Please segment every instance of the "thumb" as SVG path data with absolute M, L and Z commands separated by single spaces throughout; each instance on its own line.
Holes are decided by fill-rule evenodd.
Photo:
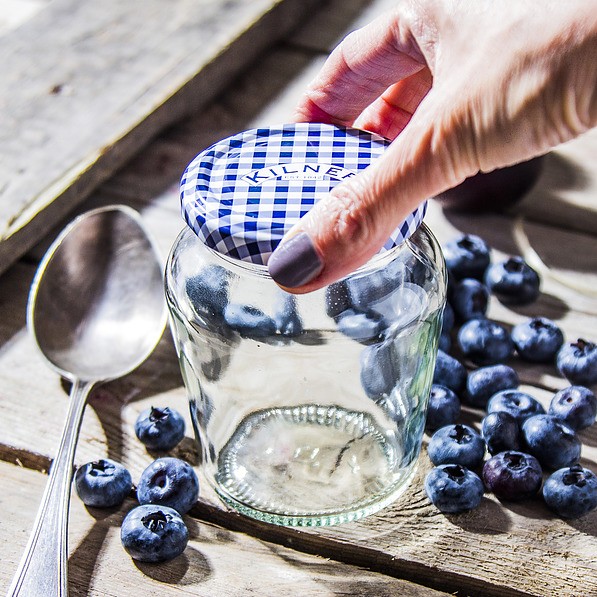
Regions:
M 428 198 L 457 184 L 476 171 L 474 166 L 466 167 L 466 161 L 454 155 L 450 157 L 445 143 L 438 142 L 436 110 L 433 109 L 433 97 L 431 91 L 427 98 L 429 107 L 421 105 L 406 128 L 392 143 L 382 157 L 360 173 L 335 187 L 329 194 L 317 202 L 311 210 L 287 233 L 269 259 L 268 266 L 271 277 L 288 292 L 306 293 L 327 285 L 345 276 L 367 262 L 387 241 L 391 235 L 418 206 Z

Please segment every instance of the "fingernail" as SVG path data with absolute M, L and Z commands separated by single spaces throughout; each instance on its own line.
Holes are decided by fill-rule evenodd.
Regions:
M 282 286 L 293 288 L 301 286 L 314 279 L 323 270 L 323 264 L 308 234 L 302 232 L 279 245 L 270 258 L 268 264 L 269 273 L 274 280 Z

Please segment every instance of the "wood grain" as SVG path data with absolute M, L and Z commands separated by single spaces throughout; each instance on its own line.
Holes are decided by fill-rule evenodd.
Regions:
M 190 538 L 188 546 L 181 556 L 169 562 L 158 565 L 135 563 L 126 553 L 120 543 L 119 527 L 126 513 L 136 505 L 130 498 L 120 508 L 104 510 L 95 508 L 87 509 L 76 496 L 72 499 L 69 526 L 69 587 L 71 595 L 85 597 L 137 595 L 141 587 L 144 595 L 234 596 L 252 594 L 268 596 L 297 595 L 313 596 L 358 595 L 365 597 L 382 597 L 396 595 L 419 597 L 441 597 L 447 594 L 360 568 L 331 562 L 322 557 L 312 556 L 185 516 Z M 46 480 L 46 475 L 0 462 L 0 474 L 4 484 L 0 502 L 3 513 L 0 523 L 0 591 L 6 591 L 25 545 Z
M 173 0 L 103 1 L 54 0 L 41 10 L 0 37 L 0 59 L 5 66 L 0 73 L 0 95 L 3 117 L 0 123 L 0 273 L 34 244 L 40 237 L 163 128 L 212 100 L 225 84 L 269 45 L 287 33 L 318 0 Z

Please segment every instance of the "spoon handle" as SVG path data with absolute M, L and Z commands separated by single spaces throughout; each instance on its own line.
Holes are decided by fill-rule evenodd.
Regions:
M 58 451 L 50 470 L 49 477 L 28 543 L 8 593 L 7 597 L 21 596 L 26 597 L 66 597 L 68 593 L 67 572 L 67 530 L 69 503 L 75 450 L 87 397 L 94 383 L 75 380 L 71 389 L 67 415 Z

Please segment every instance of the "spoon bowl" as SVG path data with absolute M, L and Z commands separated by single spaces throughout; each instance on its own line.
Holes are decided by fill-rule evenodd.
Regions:
M 95 384 L 118 378 L 132 371 L 150 355 L 163 334 L 167 318 L 161 263 L 154 245 L 144 228 L 139 214 L 126 206 L 109 206 L 87 212 L 71 222 L 53 242 L 41 262 L 32 283 L 28 304 L 27 323 L 40 351 L 55 371 L 72 382 L 66 419 L 58 451 L 53 461 L 33 530 L 8 594 L 31 597 L 64 596 L 68 594 L 67 569 L 67 526 L 75 447 L 88 394 Z
M 123 206 L 112 206 L 84 213 L 63 230 L 41 262 L 33 282 L 28 307 L 28 324 L 42 353 L 57 372 L 70 379 L 105 381 L 121 377 L 138 366 L 153 350 L 164 329 L 166 316 L 161 267 L 152 242 L 144 229 L 136 212 Z

